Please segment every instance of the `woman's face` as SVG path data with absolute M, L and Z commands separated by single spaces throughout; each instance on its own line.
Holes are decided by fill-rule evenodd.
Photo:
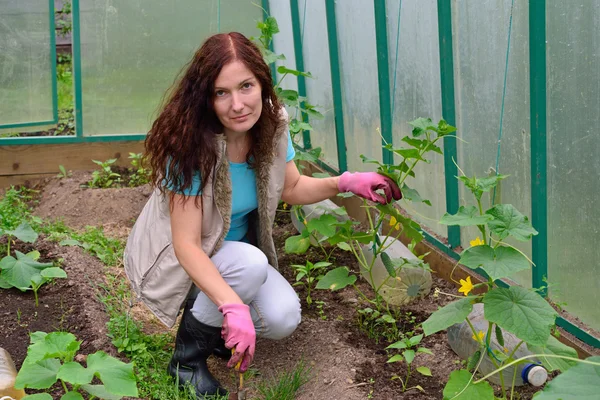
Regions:
M 244 133 L 250 130 L 258 120 L 262 111 L 262 106 L 261 87 L 255 75 L 241 62 L 236 60 L 224 66 L 221 71 L 216 80 L 213 96 L 214 100 L 214 108 L 217 116 L 224 127 L 225 134 L 238 133 Z

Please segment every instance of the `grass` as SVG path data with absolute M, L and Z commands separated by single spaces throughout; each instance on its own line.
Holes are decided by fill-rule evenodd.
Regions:
M 296 398 L 296 394 L 300 388 L 310 380 L 310 368 L 300 361 L 294 367 L 291 371 L 283 371 L 273 378 L 269 380 L 263 381 L 258 384 L 257 389 L 260 395 L 259 399 L 264 400 L 292 400 Z

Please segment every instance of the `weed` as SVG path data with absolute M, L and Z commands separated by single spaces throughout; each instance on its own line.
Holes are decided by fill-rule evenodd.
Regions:
M 93 162 L 101 167 L 100 170 L 96 170 L 92 172 L 92 180 L 88 182 L 88 187 L 93 188 L 107 188 L 111 187 L 115 183 L 121 183 L 121 176 L 117 173 L 112 170 L 112 166 L 118 159 L 108 159 L 110 160 L 102 161 L 92 160 Z
M 317 281 L 319 281 L 322 275 L 318 275 L 318 272 L 324 270 L 332 264 L 328 262 L 318 262 L 314 264 L 307 260 L 305 265 L 299 265 L 295 264 L 291 266 L 297 274 L 296 277 L 296 283 L 294 283 L 294 286 L 298 286 L 300 285 L 305 287 L 307 291 L 307 295 L 306 299 L 309 306 L 312 304 L 311 291 L 314 287 Z
M 301 361 L 296 364 L 291 372 L 285 371 L 281 372 L 275 377 L 269 380 L 261 382 L 258 386 L 259 398 L 261 400 L 292 400 L 296 398 L 296 394 L 300 387 L 310 380 L 310 368 Z
M 327 315 L 326 317 L 324 310 L 324 306 L 327 304 L 323 301 L 316 300 L 315 302 L 318 312 L 320 319 L 325 320 L 327 320 Z
M 71 176 L 71 171 L 67 172 L 64 166 L 63 165 L 59 165 L 59 170 L 61 171 L 57 175 L 56 177 L 60 179 L 63 179 L 68 177 Z

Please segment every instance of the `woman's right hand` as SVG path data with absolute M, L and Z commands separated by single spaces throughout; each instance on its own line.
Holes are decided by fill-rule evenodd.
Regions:
M 250 313 L 249 305 L 237 303 L 222 304 L 218 309 L 222 313 L 224 317 L 221 334 L 225 342 L 225 346 L 231 349 L 236 348 L 230 359 L 227 366 L 231 368 L 238 364 L 241 359 L 240 372 L 245 372 L 250 365 L 254 356 L 256 339 L 256 334 L 253 322 Z

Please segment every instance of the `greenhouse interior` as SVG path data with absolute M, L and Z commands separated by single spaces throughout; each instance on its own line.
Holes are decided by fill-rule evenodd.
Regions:
M 167 0 L 0 0 L 0 250 L 0 294 L 4 327 L 0 336 L 0 399 L 9 399 L 390 399 L 599 399 L 600 365 L 600 269 L 595 266 L 600 209 L 593 203 L 600 194 L 600 138 L 592 132 L 600 123 L 600 7 L 591 0 Z M 281 281 L 269 307 L 242 293 L 215 261 L 232 240 L 253 248 Z M 218 204 L 222 182 L 239 183 L 231 148 L 249 138 L 240 163 L 255 181 L 256 204 L 242 217 Z M 240 65 L 258 84 L 259 117 L 240 134 L 248 117 L 222 117 L 223 102 L 250 99 L 251 84 L 204 94 L 227 80 L 231 65 Z M 202 234 L 188 230 L 210 271 L 240 303 L 229 313 L 199 269 L 192 274 L 179 237 L 192 220 L 202 224 Z M 276 103 L 286 110 L 287 159 L 272 129 L 269 139 L 259 139 Z M 216 158 L 203 155 L 203 144 L 225 138 L 230 173 L 221 182 Z M 289 333 L 272 333 L 288 324 L 284 286 L 301 309 Z M 201 198 L 201 206 L 176 220 L 176 198 Z M 200 160 L 213 160 L 215 174 L 206 182 L 199 178 Z M 219 322 L 202 322 L 202 295 Z M 211 120 L 223 131 L 191 134 L 187 128 L 212 126 Z M 176 268 L 149 282 L 170 256 Z M 207 42 L 221 40 L 211 55 L 226 64 L 210 64 Z M 249 231 L 240 239 L 231 239 L 235 220 Z M 137 256 L 150 263 L 136 284 Z M 262 57 L 256 67 L 235 46 Z M 148 299 L 152 284 L 165 295 L 154 303 Z M 260 153 L 267 141 L 276 147 L 271 158 Z M 192 175 L 199 188 L 194 197 L 186 188 Z M 187 323 L 207 328 L 197 338 Z M 260 165 L 263 159 L 271 162 L 266 179 Z M 258 68 L 269 69 L 268 81 L 261 80 Z M 195 105 L 181 109 L 182 96 Z M 186 339 L 200 349 L 190 354 Z M 175 304 L 171 317 L 161 308 Z M 266 308 L 276 315 L 269 326 Z

